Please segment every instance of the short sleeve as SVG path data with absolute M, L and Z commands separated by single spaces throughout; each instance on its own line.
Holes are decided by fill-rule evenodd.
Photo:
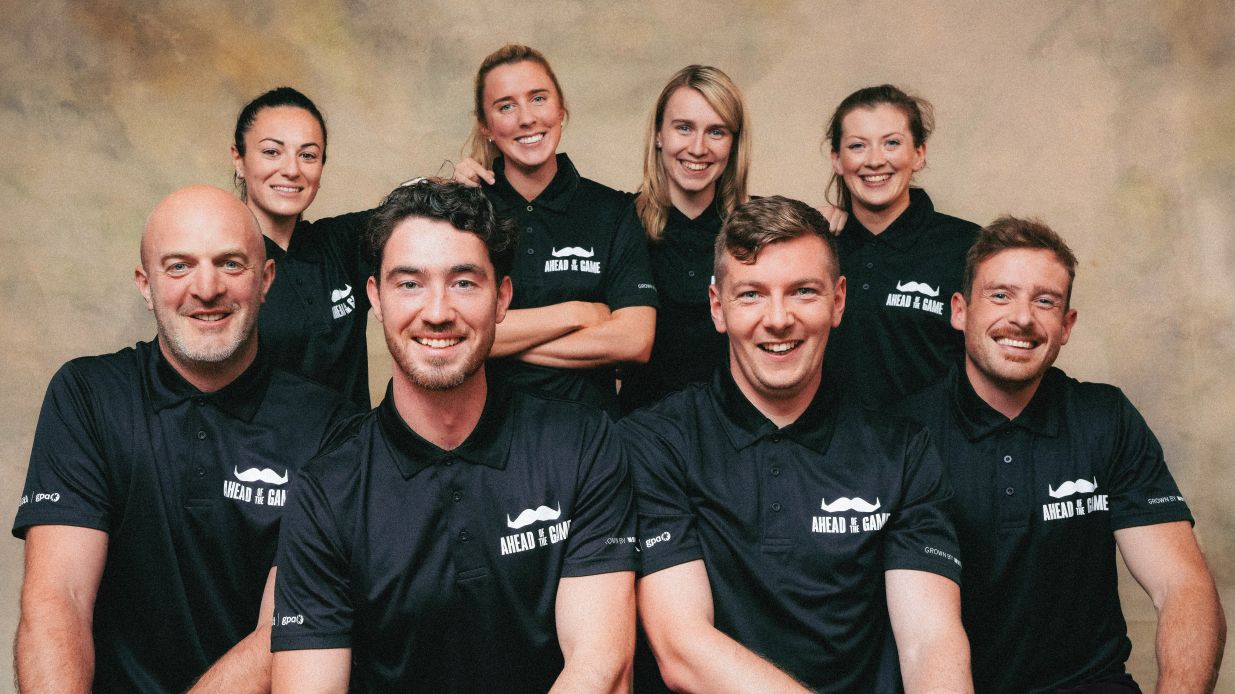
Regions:
M 571 521 L 569 542 L 561 576 L 574 577 L 621 571 L 633 571 L 639 566 L 635 548 L 635 509 L 629 470 L 624 451 L 607 416 L 596 413 L 593 426 L 584 427 L 585 442 L 581 449 L 582 464 L 577 500 Z
M 70 362 L 60 369 L 49 384 L 38 420 L 26 480 L 13 529 L 15 537 L 24 538 L 27 528 L 37 525 L 70 525 L 110 531 L 113 509 L 109 486 L 109 459 L 104 433 L 108 428 L 102 420 L 103 409 L 85 376 Z
M 606 274 L 604 292 L 607 305 L 613 310 L 634 306 L 658 307 L 657 292 L 650 264 L 646 237 L 632 203 L 621 216 L 615 229 L 609 270 Z
M 950 514 L 952 491 L 944 476 L 942 464 L 926 429 L 916 429 L 906 438 L 902 502 L 888 522 L 889 529 L 885 539 L 885 570 L 902 569 L 926 571 L 944 576 L 959 584 L 961 577 L 961 562 L 959 545 Z
M 1141 415 L 1121 391 L 1116 390 L 1116 427 L 1113 434 L 1110 476 L 1111 482 L 1108 500 L 1112 530 L 1183 520 L 1195 523 L 1190 510 L 1167 467 L 1161 445 Z
M 687 480 L 683 462 L 667 439 L 656 429 L 672 427 L 668 421 L 644 409 L 622 420 L 619 426 L 629 458 L 635 485 L 638 514 L 638 536 L 642 563 L 641 574 L 646 575 L 667 568 L 703 558 L 702 546 L 697 535 L 696 514 L 688 493 Z
M 337 529 L 335 514 L 319 481 L 313 474 L 299 475 L 290 495 L 292 500 L 283 517 L 276 563 L 275 613 L 272 626 L 271 651 L 350 647 L 354 609 L 351 598 L 348 555 Z

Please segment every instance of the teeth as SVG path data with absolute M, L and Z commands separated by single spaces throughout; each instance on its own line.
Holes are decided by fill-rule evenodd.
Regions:
M 701 162 L 681 161 L 682 165 L 687 169 L 693 171 L 703 171 L 708 167 L 708 163 Z
M 213 322 L 221 320 L 226 317 L 226 314 L 200 314 L 192 317 L 196 318 L 195 319 L 208 322 Z
M 1013 338 L 1000 338 L 996 340 L 998 344 L 1014 347 L 1028 349 L 1033 347 L 1033 343 L 1028 341 L 1012 339 Z
M 761 348 L 772 353 L 784 353 L 789 351 L 799 345 L 801 341 L 793 341 L 791 342 L 775 343 L 762 345 Z
M 861 178 L 865 181 L 869 183 L 877 183 L 885 181 L 891 178 L 891 174 L 889 173 L 885 174 L 862 176 Z
M 516 141 L 522 144 L 528 145 L 537 143 L 544 139 L 544 133 L 516 138 Z
M 288 186 L 272 186 L 275 190 L 280 192 L 295 193 L 300 191 L 300 188 L 296 187 Z
M 417 338 L 417 342 L 428 347 L 438 349 L 447 348 L 455 345 L 463 340 L 460 338 Z

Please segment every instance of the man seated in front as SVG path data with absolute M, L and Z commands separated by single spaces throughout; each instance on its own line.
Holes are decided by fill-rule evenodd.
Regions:
M 281 536 L 273 638 L 275 691 L 296 692 L 409 691 L 613 691 L 629 681 L 634 629 L 633 571 L 637 564 L 631 487 L 623 451 L 606 416 L 588 406 L 510 390 L 487 380 L 485 362 L 513 291 L 508 275 L 515 244 L 513 224 L 497 218 L 482 192 L 444 181 L 424 179 L 394 190 L 373 216 L 366 240 L 375 272 L 366 287 L 393 359 L 393 378 L 382 405 L 363 419 L 354 435 L 312 463 L 302 479 Z
M 937 692 L 970 692 L 968 649 L 960 619 L 958 582 L 961 570 L 954 533 L 944 507 L 950 495 L 926 431 L 906 420 L 868 412 L 821 381 L 821 366 L 829 332 L 842 320 L 846 290 L 826 221 L 810 206 L 778 196 L 742 204 L 724 224 L 715 245 L 715 281 L 710 291 L 713 320 L 729 341 L 729 370 L 718 372 L 710 384 L 691 386 L 621 421 L 637 485 L 642 568 L 637 590 L 640 617 L 666 685 L 675 690 L 711 692 L 790 691 L 864 692 Z

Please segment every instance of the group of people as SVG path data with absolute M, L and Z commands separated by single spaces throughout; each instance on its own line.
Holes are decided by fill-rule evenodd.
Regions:
M 888 84 L 859 90 L 840 103 L 826 129 L 835 206 L 819 210 L 785 197 L 748 195 L 751 127 L 737 86 L 718 68 L 693 65 L 676 72 L 659 95 L 648 122 L 642 183 L 634 198 L 583 177 L 558 146 L 568 111 L 560 84 L 542 53 L 511 44 L 486 57 L 476 76 L 471 154 L 448 180 L 421 177 L 399 185 L 373 210 L 306 222 L 327 158 L 326 122 L 313 102 L 293 88 L 272 89 L 243 108 L 231 152 L 239 196 L 203 185 L 177 191 L 158 204 L 145 222 L 135 282 L 157 321 L 157 339 L 108 355 L 75 359 L 55 374 L 44 401 L 13 533 L 27 542 L 16 660 L 21 691 L 623 691 L 1053 692 L 1140 692 L 1124 668 L 1131 648 L 1116 589 L 1115 548 L 1158 608 L 1158 691 L 1212 691 L 1226 631 L 1213 580 L 1191 530 L 1192 517 L 1149 427 L 1117 388 L 1073 380 L 1052 365 L 1077 319 L 1070 299 L 1077 261 L 1062 238 L 1038 221 L 1002 217 L 984 228 L 940 213 L 911 179 L 924 166 L 933 117 L 928 103 Z M 393 376 L 381 404 L 369 411 L 365 327 L 369 312 L 382 324 Z

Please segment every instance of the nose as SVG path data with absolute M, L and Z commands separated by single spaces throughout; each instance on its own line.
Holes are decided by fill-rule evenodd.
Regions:
M 225 290 L 225 286 L 219 276 L 219 270 L 212 264 L 204 263 L 196 268 L 193 273 L 193 280 L 190 288 L 193 296 L 203 303 L 209 303 L 218 298 Z
M 689 153 L 696 156 L 703 156 L 707 150 L 704 130 L 700 129 L 696 131 L 694 138 L 689 143 Z
M 1033 317 L 1031 299 L 1027 297 L 1014 300 L 1010 305 L 1007 317 L 1008 322 L 1022 329 L 1027 328 L 1033 323 Z
M 299 173 L 299 166 L 300 162 L 295 153 L 290 153 L 285 155 L 282 159 L 280 167 L 280 171 L 287 179 L 294 179 L 298 177 Z
M 439 326 L 448 324 L 453 321 L 454 311 L 448 292 L 445 288 L 439 288 L 431 291 L 421 312 L 421 319 L 426 323 Z
M 763 326 L 770 332 L 776 333 L 785 331 L 793 325 L 795 318 L 784 297 L 780 296 L 772 296 L 766 305 L 763 316 Z
M 520 105 L 516 107 L 517 109 L 517 114 L 518 122 L 521 127 L 530 127 L 535 121 L 535 115 L 533 109 L 523 105 Z

